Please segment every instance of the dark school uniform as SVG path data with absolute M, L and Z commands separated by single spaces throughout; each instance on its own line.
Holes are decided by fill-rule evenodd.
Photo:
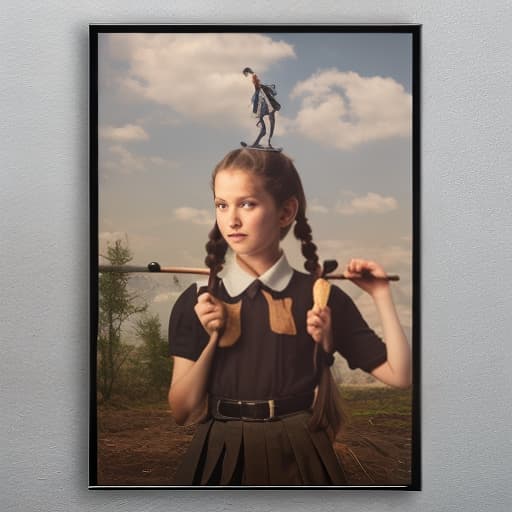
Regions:
M 312 308 L 313 277 L 291 269 L 284 255 L 271 269 L 257 279 L 244 272 L 234 261 L 226 268 L 219 289 L 219 298 L 229 304 L 241 301 L 241 335 L 234 345 L 225 348 L 217 347 L 209 376 L 208 395 L 237 400 L 280 400 L 313 392 L 317 384 L 318 376 L 313 363 L 315 343 L 306 331 L 306 312 Z M 304 410 L 272 421 L 218 420 L 210 416 L 201 423 L 177 474 L 175 484 L 180 485 L 342 485 L 346 483 L 341 465 L 325 431 L 310 431 L 308 424 L 311 414 L 309 407 Z M 348 295 L 332 285 L 328 303 L 332 313 L 333 337 L 335 348 L 347 361 L 351 368 L 360 368 L 369 372 L 386 361 L 386 345 L 369 327 Z M 197 286 L 192 284 L 178 299 L 172 311 L 169 326 L 170 354 L 196 361 L 209 340 L 193 309 L 197 301 Z M 274 299 L 292 298 L 291 312 L 296 334 L 274 333 L 269 316 L 269 304 L 264 292 Z

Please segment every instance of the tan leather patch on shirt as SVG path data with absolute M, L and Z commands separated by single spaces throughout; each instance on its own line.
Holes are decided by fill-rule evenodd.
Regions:
M 292 306 L 293 302 L 292 298 L 274 299 L 270 293 L 262 289 L 261 291 L 268 304 L 270 325 L 272 331 L 278 334 L 296 335 L 297 332 L 294 320 L 292 314 Z
M 218 347 L 229 347 L 235 344 L 240 337 L 241 333 L 241 319 L 240 315 L 241 309 L 241 301 L 233 304 L 223 302 L 226 309 L 226 321 L 225 328 L 218 343 Z

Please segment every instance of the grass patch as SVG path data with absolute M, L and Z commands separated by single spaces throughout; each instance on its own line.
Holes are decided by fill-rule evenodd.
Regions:
M 341 393 L 351 417 L 404 416 L 410 416 L 412 396 L 410 389 L 406 390 L 386 387 L 341 387 Z

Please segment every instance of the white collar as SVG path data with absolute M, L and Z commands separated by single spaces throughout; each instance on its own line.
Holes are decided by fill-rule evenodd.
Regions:
M 223 269 L 219 274 L 226 290 L 231 297 L 238 296 L 250 286 L 254 281 L 259 280 L 267 287 L 277 292 L 283 291 L 288 286 L 293 274 L 293 269 L 289 264 L 283 251 L 281 256 L 275 264 L 260 276 L 256 277 L 245 271 L 238 263 L 234 254 L 230 258 L 226 258 L 226 263 Z

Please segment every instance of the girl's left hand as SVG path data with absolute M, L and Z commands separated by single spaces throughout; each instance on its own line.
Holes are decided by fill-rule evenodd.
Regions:
M 344 272 L 344 276 L 349 279 L 355 284 L 374 297 L 380 292 L 387 292 L 389 289 L 389 281 L 382 279 L 365 279 L 360 276 L 367 274 L 377 278 L 382 277 L 386 277 L 387 275 L 383 268 L 377 263 L 373 261 L 361 259 L 351 259 Z
M 328 305 L 323 308 L 316 307 L 307 312 L 307 331 L 316 343 L 320 343 L 325 352 L 331 353 L 333 344 L 332 337 L 332 330 L 331 311 Z

